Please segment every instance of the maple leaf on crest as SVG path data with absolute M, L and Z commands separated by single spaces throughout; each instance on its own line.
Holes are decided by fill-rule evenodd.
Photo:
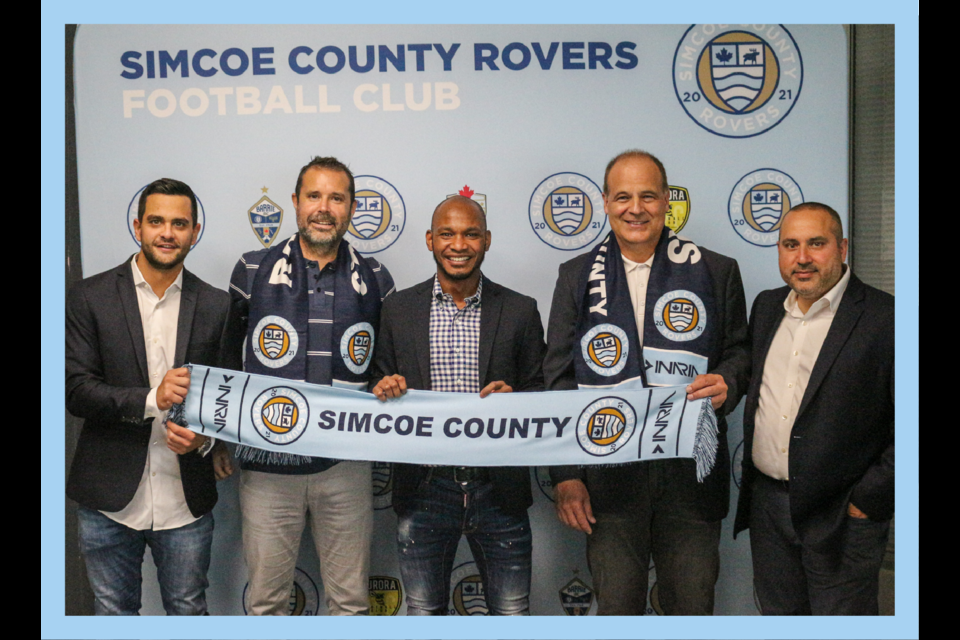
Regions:
M 468 185 L 464 185 L 463 189 L 459 190 L 459 195 L 471 198 L 475 193 Z

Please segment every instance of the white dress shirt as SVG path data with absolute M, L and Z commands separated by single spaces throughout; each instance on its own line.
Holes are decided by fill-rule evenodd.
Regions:
M 621 254 L 632 304 L 634 311 L 639 343 L 638 348 L 642 347 L 644 326 L 645 303 L 648 283 L 653 260 L 653 255 L 646 261 L 642 263 L 634 262 Z
M 119 512 L 102 512 L 115 521 L 136 530 L 163 530 L 181 527 L 197 520 L 190 512 L 185 499 L 181 478 L 178 457 L 166 445 L 166 412 L 157 407 L 157 389 L 167 371 L 173 367 L 175 354 L 183 275 L 182 269 L 176 279 L 166 290 L 162 298 L 158 298 L 139 270 L 135 256 L 131 264 L 144 335 L 150 387 L 145 406 L 144 418 L 153 418 L 152 428 L 146 461 L 138 489 L 130 503 Z
M 789 450 L 791 433 L 807 384 L 850 278 L 850 269 L 844 265 L 844 274 L 835 286 L 822 297 L 813 303 L 805 314 L 799 310 L 796 293 L 791 291 L 784 302 L 785 314 L 771 344 L 764 366 L 758 407 L 755 417 L 755 430 L 752 454 L 754 464 L 761 472 L 774 479 L 789 480 Z

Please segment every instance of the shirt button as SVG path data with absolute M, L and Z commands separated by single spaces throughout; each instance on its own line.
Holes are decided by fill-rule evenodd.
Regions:
M 152 472 L 151 475 L 151 477 L 155 477 L 156 476 L 156 472 Z
M 788 383 L 788 388 L 792 388 L 793 387 L 793 383 Z
M 457 379 L 456 382 L 457 385 L 460 385 L 462 383 L 461 379 Z
M 803 321 L 802 324 L 802 326 L 806 326 L 807 325 L 807 321 Z
M 787 416 L 786 415 L 782 415 L 782 419 L 785 420 L 787 420 Z
M 799 352 L 795 350 L 793 355 L 796 356 L 798 356 Z
M 785 453 L 787 453 L 787 449 L 785 448 L 781 448 L 781 453 L 787 454 Z

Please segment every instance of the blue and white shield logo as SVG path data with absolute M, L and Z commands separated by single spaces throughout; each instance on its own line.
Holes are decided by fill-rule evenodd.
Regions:
M 265 195 L 248 210 L 248 219 L 257 238 L 265 248 L 269 248 L 277 236 L 283 217 L 283 210 Z
M 749 200 L 747 204 L 750 210 L 754 226 L 764 231 L 769 231 L 777 227 L 783 212 L 783 206 L 785 195 L 782 189 L 774 185 L 762 184 L 754 187 L 750 190 Z
M 567 192 L 556 191 L 551 195 L 549 208 L 545 212 L 561 232 L 567 235 L 571 235 L 580 232 L 584 217 L 586 197 L 581 191 L 567 187 Z
M 356 198 L 357 206 L 353 221 L 353 227 L 362 238 L 368 239 L 374 236 L 380 229 L 383 220 L 384 210 L 384 199 L 381 194 L 359 196 Z
M 765 43 L 756 39 L 738 42 L 730 41 L 710 45 L 710 60 L 713 85 L 724 104 L 737 113 L 743 112 L 752 106 L 763 89 L 765 77 Z

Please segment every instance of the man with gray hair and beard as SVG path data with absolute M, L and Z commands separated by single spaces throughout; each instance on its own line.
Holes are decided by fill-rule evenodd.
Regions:
M 227 326 L 227 368 L 356 390 L 367 390 L 372 352 L 378 335 L 381 300 L 393 291 L 393 280 L 386 268 L 374 259 L 361 256 L 343 239 L 356 209 L 354 178 L 348 167 L 333 157 L 316 157 L 301 169 L 292 198 L 299 232 L 272 247 L 244 254 L 234 269 L 230 285 L 232 304 Z M 319 560 L 327 607 L 331 615 L 357 615 L 369 612 L 368 575 L 373 518 L 370 463 L 274 453 L 240 445 L 236 451 L 241 470 L 240 496 L 244 552 L 249 574 L 248 613 L 255 615 L 287 615 L 300 541 L 308 514 Z M 340 350 L 341 341 L 352 341 L 363 348 Z

